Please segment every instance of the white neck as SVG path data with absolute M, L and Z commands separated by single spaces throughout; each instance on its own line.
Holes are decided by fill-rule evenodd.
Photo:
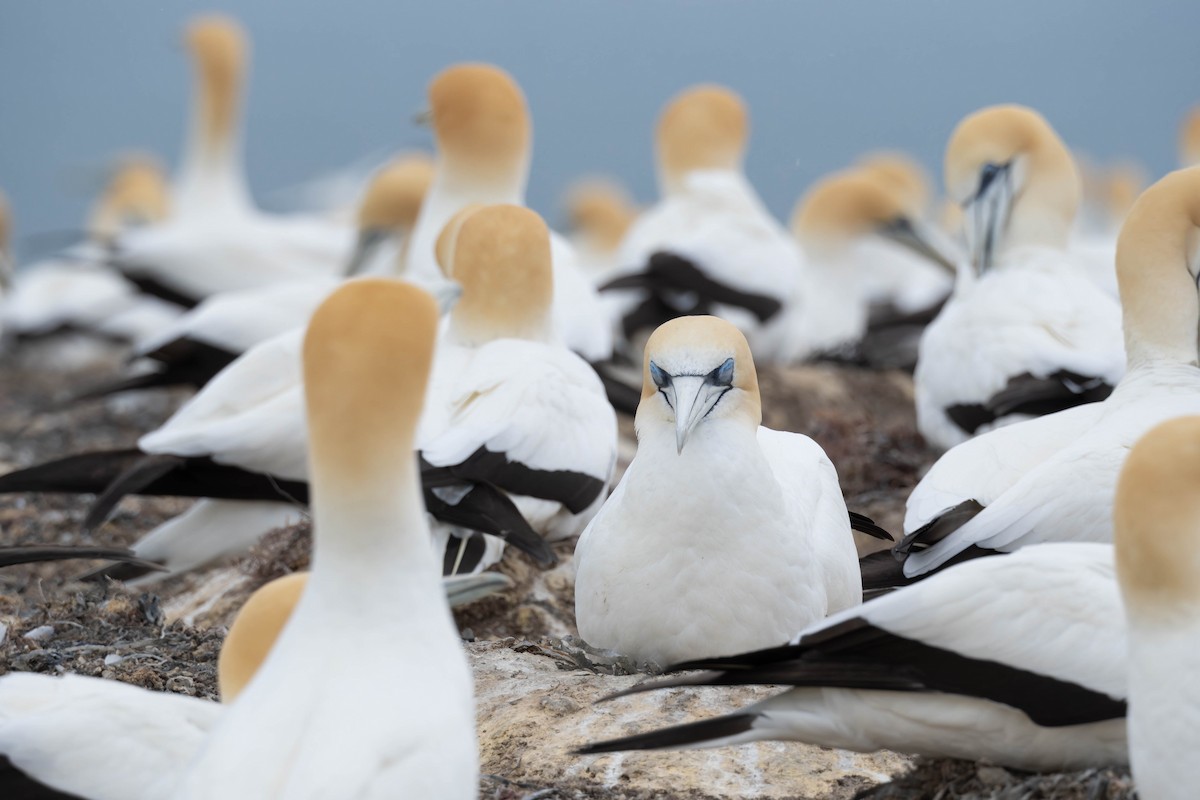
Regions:
M 434 179 L 423 202 L 411 236 L 405 265 L 409 275 L 416 280 L 435 280 L 442 276 L 435 257 L 436 240 L 451 217 L 466 205 L 475 204 L 489 205 L 496 204 L 524 205 L 526 182 L 528 174 L 528 160 L 524 160 L 509 173 L 487 180 L 482 180 L 460 169 L 446 159 L 440 159 L 436 167 Z
M 221 139 L 213 140 L 209 137 L 206 120 L 209 114 L 203 99 L 198 97 L 194 105 L 184 146 L 184 152 L 173 194 L 174 213 L 184 216 L 247 211 L 254 208 L 246 183 L 241 151 L 241 139 L 239 119 L 235 117 L 227 134 Z

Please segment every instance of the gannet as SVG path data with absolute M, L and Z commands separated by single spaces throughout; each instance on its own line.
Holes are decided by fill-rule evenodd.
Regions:
M 944 159 L 948 195 L 964 207 L 970 266 L 963 265 L 949 301 L 923 335 L 914 379 L 919 430 L 932 445 L 946 449 L 994 427 L 1105 398 L 1124 370 L 1118 303 L 1090 281 L 1076 258 L 1066 251 L 1067 239 L 1079 200 L 1079 177 L 1070 155 L 1048 123 L 1033 110 L 1017 106 L 995 106 L 970 114 L 954 129 Z
M 1119 468 L 1132 444 L 1159 421 L 1200 412 L 1200 371 L 1197 367 L 1197 331 L 1200 326 L 1200 300 L 1196 297 L 1197 262 L 1188 249 L 1200 216 L 1200 168 L 1171 173 L 1143 193 L 1131 209 L 1118 241 L 1116 268 L 1122 296 L 1127 372 L 1108 399 L 993 431 L 957 446 L 942 456 L 914 490 L 907 502 L 904 540 L 896 548 L 906 577 L 919 577 L 951 561 L 987 550 L 1008 551 L 1041 541 L 1112 541 L 1112 498 Z
M 823 357 L 877 363 L 892 361 L 884 352 L 902 349 L 902 344 L 891 340 L 883 347 L 864 347 L 875 303 L 892 304 L 893 314 L 919 312 L 939 303 L 942 292 L 920 296 L 920 262 L 925 261 L 945 275 L 953 268 L 953 255 L 939 242 L 935 243 L 930 231 L 915 213 L 911 198 L 875 174 L 855 169 L 827 176 L 808 190 L 794 211 L 790 227 L 805 254 L 795 301 L 781 314 L 779 352 L 785 362 Z M 906 298 L 904 310 L 895 307 L 902 299 L 881 289 L 886 282 L 875 279 L 890 272 L 919 278 L 905 283 L 916 290 L 911 300 Z M 894 338 L 896 325 L 888 333 Z M 948 277 L 942 287 L 949 289 Z
M 297 607 L 264 664 L 219 721 L 172 795 L 182 800 L 205 797 L 399 797 L 475 798 L 478 788 L 478 762 L 471 674 L 438 582 L 413 451 L 434 348 L 439 312 L 433 299 L 418 288 L 385 279 L 363 279 L 340 288 L 314 314 L 304 343 L 305 401 L 310 432 L 315 536 L 312 574 Z
M 843 612 L 802 631 L 791 645 L 737 655 L 707 658 L 675 665 L 671 670 L 716 670 L 647 684 L 642 687 L 766 684 L 796 687 L 733 714 L 583 747 L 582 752 L 732 745 L 761 740 L 793 740 L 863 752 L 885 749 L 909 754 L 986 761 L 1026 770 L 1065 770 L 1127 763 L 1125 624 L 1113 569 L 1112 546 L 1099 544 L 1043 544 L 1007 556 L 974 560 Z
M 578 256 L 579 263 L 595 283 L 602 283 L 606 275 L 620 265 L 616 260 L 621 242 L 639 212 L 624 187 L 608 178 L 591 178 L 578 181 L 570 187 L 565 199 L 565 205 L 569 220 L 570 242 Z
M 456 64 L 437 74 L 429 85 L 427 117 L 436 139 L 435 178 L 417 221 L 406 253 L 409 278 L 420 284 L 437 280 L 440 273 L 434 250 L 436 239 L 454 213 L 470 203 L 525 205 L 525 192 L 531 157 L 532 125 L 523 92 L 512 77 L 497 67 L 485 64 Z M 612 353 L 612 333 L 605 311 L 587 276 L 580 269 L 574 251 L 563 238 L 552 234 L 554 270 L 553 323 L 567 346 L 590 361 L 606 360 Z
M 128 390 L 183 385 L 199 388 L 242 353 L 258 343 L 302 325 L 321 301 L 341 283 L 339 276 L 315 276 L 212 295 L 168 325 L 138 343 L 136 355 L 154 363 L 153 368 L 87 391 L 87 397 Z M 432 165 L 424 155 L 407 155 L 387 163 L 373 175 L 361 199 L 357 216 L 358 243 L 344 258 L 344 273 L 403 274 L 399 263 L 401 243 L 412 227 L 432 177 Z
M 179 314 L 177 306 L 140 294 L 134 285 L 100 263 L 105 247 L 122 231 L 161 223 L 169 209 L 166 180 L 156 160 L 144 154 L 131 154 L 117 159 L 108 182 L 93 206 L 86 222 L 89 240 L 61 254 L 23 266 L 0 305 L 0 318 L 7 334 L 23 341 L 41 340 L 65 334 L 78 334 L 127 343 L 162 329 Z
M 0 678 L 0 789 L 6 797 L 49 797 L 52 789 L 90 800 L 161 800 L 180 777 L 221 715 L 223 706 L 206 700 L 165 692 L 154 692 L 117 681 L 68 674 L 63 676 L 13 673 Z M 219 692 L 223 705 L 233 703 L 258 671 L 291 615 L 309 579 L 309 573 L 294 573 L 267 583 L 251 594 L 238 612 L 222 644 L 217 669 Z M 501 574 L 491 573 L 442 580 L 451 607 L 503 587 L 507 582 Z
M 1114 537 L 1116 569 L 1129 627 L 1128 647 L 1129 697 L 1128 730 L 1131 766 L 1139 797 L 1148 800 L 1184 800 L 1194 795 L 1193 758 L 1200 741 L 1200 687 L 1195 680 L 1200 668 L 1200 558 L 1196 555 L 1200 537 L 1200 509 L 1195 488 L 1200 479 L 1200 416 L 1174 419 L 1155 427 L 1133 447 L 1119 476 L 1114 503 Z
M 745 102 L 729 88 L 703 84 L 684 91 L 669 101 L 659 117 L 655 135 L 660 201 L 637 218 L 618 251 L 619 274 L 606 284 L 606 289 L 618 293 L 620 323 L 626 339 L 635 339 L 667 320 L 684 314 L 714 313 L 735 323 L 747 336 L 759 361 L 775 359 L 778 343 L 758 338 L 770 321 L 775 319 L 793 294 L 800 267 L 799 251 L 780 223 L 772 217 L 745 176 L 742 165 L 750 129 Z
M 113 241 L 113 251 L 106 261 L 146 292 L 188 308 L 214 292 L 336 272 L 354 242 L 351 228 L 313 217 L 267 215 L 254 207 L 245 183 L 240 154 L 240 105 L 242 84 L 248 58 L 248 42 L 240 25 L 231 18 L 215 15 L 192 20 L 185 39 L 198 72 L 195 112 L 178 181 L 172 194 L 173 214 L 165 224 L 127 233 Z
M 618 456 L 616 417 L 599 379 L 586 361 L 554 341 L 551 312 L 553 273 L 548 229 L 536 213 L 518 206 L 497 204 L 464 213 L 447 227 L 456 229 L 452 240 L 441 244 L 449 265 L 448 276 L 462 287 L 462 295 L 450 311 L 448 327 L 440 342 L 427 407 L 417 439 L 428 483 L 437 475 L 486 483 L 507 492 L 535 531 L 551 541 L 579 534 L 604 502 Z
M 617 487 L 580 539 L 576 549 L 576 613 L 581 637 L 593 646 L 613 649 L 637 659 L 662 665 L 686 659 L 784 643 L 800 628 L 860 601 L 861 589 L 854 542 L 836 471 L 821 448 L 806 436 L 761 427 L 761 405 L 755 368 L 746 339 L 732 324 L 711 316 L 690 316 L 667 322 L 652 334 L 645 349 L 642 400 L 636 415 L 638 451 Z

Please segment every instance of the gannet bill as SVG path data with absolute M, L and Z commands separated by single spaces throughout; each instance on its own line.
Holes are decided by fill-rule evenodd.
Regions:
M 772 217 L 744 174 L 743 163 L 749 132 L 748 112 L 744 101 L 730 89 L 712 84 L 691 87 L 670 100 L 660 115 L 655 134 L 660 201 L 637 218 L 620 246 L 617 275 L 603 287 L 618 298 L 620 323 L 626 339 L 635 339 L 675 316 L 710 312 L 732 321 L 747 335 L 759 360 L 774 360 L 774 345 L 755 339 L 791 299 L 800 267 L 800 253 L 783 227 Z
M 908 754 L 981 760 L 1026 770 L 1065 770 L 1127 763 L 1125 624 L 1113 569 L 1112 547 L 1099 544 L 1044 544 L 1008 556 L 968 562 L 834 616 L 802 631 L 790 646 L 676 664 L 671 671 L 698 669 L 715 671 L 649 683 L 643 689 L 671 686 L 771 684 L 796 687 L 729 715 L 587 746 L 579 752 L 600 753 L 620 750 L 723 746 L 762 740 L 793 740 L 863 752 L 885 749 Z
M 535 531 L 551 541 L 577 535 L 595 515 L 607 493 L 617 459 L 617 418 L 594 371 L 583 359 L 555 341 L 552 312 L 553 295 L 550 238 L 545 224 L 535 212 L 513 205 L 496 205 L 463 212 L 451 220 L 440 248 L 448 262 L 447 276 L 462 287 L 462 294 L 450 311 L 448 327 L 439 346 L 426 414 L 417 438 L 427 483 L 440 476 L 452 483 L 466 479 L 507 491 Z
M 214 294 L 164 328 L 139 342 L 136 355 L 154 363 L 153 370 L 142 370 L 129 377 L 89 389 L 78 397 L 96 397 L 127 390 L 186 385 L 199 388 L 251 346 L 304 324 L 320 302 L 342 282 L 337 276 L 313 276 L 309 278 Z M 361 272 L 401 274 L 399 243 L 411 230 L 432 177 L 432 165 L 425 155 L 402 156 L 384 165 L 372 177 L 360 202 L 357 219 L 358 241 L 352 253 L 348 251 L 344 269 L 347 276 Z
M 420 284 L 438 279 L 440 271 L 434 250 L 437 238 L 452 216 L 467 204 L 524 204 L 532 147 L 532 122 L 523 92 L 512 76 L 497 67 L 486 64 L 456 64 L 437 74 L 428 86 L 428 117 L 436 140 L 435 178 L 416 223 L 407 252 L 407 268 L 410 278 Z M 554 278 L 553 323 L 566 345 L 590 361 L 602 361 L 612 356 L 612 331 L 600 299 L 579 265 L 576 253 L 564 238 L 552 234 Z
M 1119 305 L 1090 280 L 1078 260 L 1065 248 L 1081 194 L 1078 174 L 1069 152 L 1046 121 L 1034 111 L 1020 106 L 995 106 L 970 114 L 955 129 L 946 148 L 945 167 L 947 193 L 964 207 L 970 266 L 961 269 L 950 299 L 923 336 L 915 375 L 918 428 L 931 444 L 945 449 L 994 427 L 1105 398 L 1124 371 Z
M 1186 248 L 1200 218 L 1200 169 L 1194 168 L 1170 174 L 1148 189 L 1133 206 L 1119 237 L 1116 268 L 1122 295 L 1127 372 L 1108 399 L 993 431 L 947 451 L 913 491 L 907 503 L 904 540 L 896 547 L 906 578 L 917 578 L 953 560 L 988 550 L 1010 551 L 1039 541 L 1111 541 L 1113 493 L 1119 470 L 1131 445 L 1159 421 L 1200 412 L 1200 373 L 1197 349 L 1200 309 L 1196 286 L 1198 265 Z
M 714 317 L 691 316 L 665 323 L 650 338 L 645 349 L 642 399 L 637 415 L 638 451 L 620 483 L 580 539 L 576 549 L 576 613 L 581 637 L 590 644 L 658 664 L 783 643 L 802 627 L 861 601 L 861 589 L 854 542 L 836 471 L 821 448 L 806 436 L 761 427 L 761 405 L 755 368 L 746 339 L 732 324 Z
M 214 15 L 191 21 L 185 38 L 198 75 L 195 110 L 182 168 L 172 198 L 173 214 L 165 224 L 126 233 L 114 240 L 106 262 L 145 292 L 186 308 L 219 291 L 259 286 L 276 281 L 332 274 L 353 246 L 353 233 L 350 227 L 312 217 L 268 215 L 254 207 L 247 188 L 241 162 L 240 117 L 242 86 L 248 62 L 248 40 L 241 26 L 229 17 Z
M 1131 450 L 1117 484 L 1114 506 L 1114 537 L 1116 569 L 1128 624 L 1129 699 L 1128 728 L 1131 767 L 1139 798 L 1146 800 L 1183 800 L 1195 793 L 1191 768 L 1200 739 L 1200 688 L 1195 679 L 1200 670 L 1200 561 L 1196 554 L 1200 539 L 1200 509 L 1195 488 L 1200 479 L 1200 416 L 1174 419 L 1153 428 Z
M 478 758 L 471 673 L 438 582 L 438 567 L 431 549 L 414 453 L 416 432 L 432 362 L 439 315 L 434 299 L 416 287 L 385 279 L 363 279 L 340 288 L 314 314 L 304 343 L 305 403 L 310 431 L 310 468 L 314 490 L 314 553 L 312 574 L 297 607 L 264 664 L 222 717 L 172 795 L 179 798 L 247 796 L 475 798 L 478 788 Z

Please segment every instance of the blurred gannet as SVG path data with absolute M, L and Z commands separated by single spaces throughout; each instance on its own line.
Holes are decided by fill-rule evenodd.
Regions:
M 886 346 L 865 346 L 873 305 L 885 297 L 873 275 L 917 272 L 918 279 L 907 283 L 919 302 L 904 312 L 922 311 L 941 300 L 941 292 L 920 296 L 919 278 L 922 261 L 943 264 L 929 267 L 945 275 L 954 268 L 951 258 L 943 252 L 919 217 L 914 216 L 911 200 L 877 175 L 851 170 L 826 177 L 811 188 L 797 206 L 790 225 L 805 254 L 796 301 L 785 311 L 779 324 L 780 354 L 787 361 L 826 357 L 881 363 L 893 360 L 883 352 L 903 347 L 894 340 L 896 331 L 890 329 Z M 886 300 L 897 304 L 901 299 L 893 295 Z M 948 277 L 942 285 L 948 289 Z
M 85 392 L 88 397 L 120 391 L 178 385 L 202 386 L 240 354 L 263 341 L 304 324 L 320 302 L 342 282 L 337 276 L 316 276 L 212 295 L 165 327 L 139 342 L 136 355 L 155 363 L 154 368 Z M 372 178 L 360 202 L 357 218 L 358 243 L 346 262 L 345 273 L 402 273 L 399 244 L 412 228 L 432 176 L 432 165 L 424 155 L 400 157 L 383 166 Z
M 946 449 L 991 428 L 1105 398 L 1124 371 L 1118 304 L 1089 280 L 1081 265 L 1064 249 L 1079 200 L 1079 177 L 1070 155 L 1048 123 L 1033 110 L 1016 106 L 996 106 L 971 114 L 958 125 L 947 146 L 945 164 L 947 192 L 964 207 L 970 266 L 962 265 L 951 297 L 923 336 L 914 380 L 919 430 L 931 444 Z
M 408 277 L 420 284 L 436 280 L 440 274 L 434 251 L 436 240 L 451 217 L 464 206 L 475 203 L 524 205 L 531 154 L 531 122 L 524 95 L 512 77 L 499 68 L 485 64 L 458 64 L 441 71 L 428 86 L 429 116 L 437 146 L 436 173 L 407 248 Z M 599 299 L 570 245 L 558 235 L 552 235 L 554 278 L 553 322 L 566 346 L 593 362 L 608 359 L 612 350 L 612 333 Z
M 671 100 L 661 113 L 656 130 L 656 152 L 661 200 L 636 220 L 621 246 L 618 259 L 620 275 L 606 284 L 606 289 L 620 292 L 620 319 L 625 338 L 632 339 L 671 318 L 685 314 L 714 313 L 735 323 L 746 335 L 760 361 L 776 360 L 780 343 L 761 336 L 769 322 L 775 320 L 792 296 L 801 265 L 798 249 L 781 225 L 772 217 L 745 176 L 742 167 L 749 131 L 748 111 L 742 99 L 732 90 L 716 85 L 702 85 L 686 90 Z
M 338 289 L 314 314 L 304 343 L 305 399 L 311 441 L 310 466 L 314 491 L 314 551 L 312 572 L 302 597 L 266 661 L 222 716 L 171 796 L 182 799 L 206 797 L 399 797 L 475 798 L 478 790 L 478 759 L 471 674 L 439 584 L 413 451 L 433 355 L 439 312 L 432 298 L 416 287 L 384 279 L 362 279 Z
M 166 224 L 124 234 L 114 241 L 109 263 L 146 292 L 187 308 L 216 292 L 335 272 L 353 243 L 350 228 L 313 217 L 284 217 L 266 214 L 255 208 L 246 189 L 240 150 L 240 100 L 248 46 L 242 26 L 229 17 L 211 16 L 198 18 L 188 26 L 186 41 L 198 71 L 196 106 L 181 172 L 173 193 L 173 214 Z
M 616 260 L 620 244 L 638 214 L 637 207 L 622 186 L 608 179 L 586 179 L 576 183 L 568 191 L 565 202 L 571 233 L 570 241 L 578 256 L 580 266 L 598 283 L 619 264 Z
M 169 210 L 166 180 L 157 161 L 148 155 L 133 154 L 118 158 L 106 187 L 91 209 L 87 223 L 88 241 L 61 254 L 23 267 L 0 308 L 0 315 L 7 333 L 22 340 L 45 339 L 63 334 L 77 334 L 129 343 L 164 328 L 180 313 L 177 306 L 141 294 L 133 284 L 100 262 L 104 251 L 121 232 L 162 223 Z
M 0 677 L 0 788 L 6 797 L 48 797 L 51 789 L 94 800 L 160 800 L 178 780 L 223 712 L 221 704 L 167 692 L 154 692 L 117 681 L 69 674 L 55 677 L 21 672 Z M 216 669 L 222 703 L 231 704 L 249 683 L 266 658 L 293 611 L 309 579 L 309 573 L 294 573 L 267 583 L 251 594 L 238 612 L 222 644 Z M 507 582 L 502 575 L 457 576 L 442 581 L 451 607 L 500 588 Z
M 462 295 L 450 311 L 448 327 L 439 345 L 427 407 L 417 438 L 427 485 L 443 476 L 452 484 L 467 479 L 507 491 L 535 532 L 552 541 L 576 535 L 592 520 L 607 494 L 617 457 L 617 420 L 598 377 L 583 359 L 552 340 L 553 276 L 549 232 L 537 213 L 512 204 L 462 211 L 447 227 L 448 236 L 439 242 L 449 277 L 462 287 Z M 470 572 L 496 560 L 499 552 L 470 554 L 459 568 Z M 439 552 L 446 549 L 444 525 L 435 528 Z
M 796 687 L 732 714 L 583 747 L 581 753 L 601 753 L 621 750 L 724 746 L 763 740 L 793 740 L 863 752 L 885 749 L 908 754 L 981 760 L 1027 770 L 1070 770 L 1127 763 L 1125 623 L 1113 570 L 1112 547 L 1098 544 L 1044 544 L 1005 557 L 975 560 L 838 614 L 802 631 L 791 645 L 742 654 L 708 658 L 675 665 L 670 671 L 704 669 L 713 671 L 643 684 L 634 691 L 671 686 L 772 684 Z
M 861 589 L 854 542 L 835 469 L 821 448 L 806 436 L 761 428 L 761 405 L 755 368 L 746 339 L 732 324 L 714 317 L 693 315 L 667 322 L 652 334 L 645 349 L 642 400 L 637 413 L 638 452 L 617 487 L 580 539 L 576 551 L 576 613 L 581 637 L 591 644 L 657 664 L 784 643 L 800 628 L 860 601 Z
M 1191 243 L 1200 224 L 1200 167 L 1171 173 L 1147 190 L 1135 203 L 1122 230 L 1117 249 L 1117 270 L 1123 305 L 1127 372 L 1109 398 L 990 432 L 953 448 L 941 457 L 908 498 L 904 538 L 895 550 L 904 560 L 903 573 L 912 579 L 953 561 L 987 550 L 1009 551 L 1043 541 L 1112 541 L 1112 499 L 1118 472 L 1130 446 L 1160 421 L 1200 412 L 1200 378 L 1197 349 L 1200 307 L 1196 286 L 1199 264 Z
M 1200 562 L 1200 510 L 1195 486 L 1200 485 L 1200 417 L 1170 420 L 1153 429 L 1133 447 L 1118 480 L 1114 506 L 1114 539 L 1117 574 L 1129 627 L 1129 709 L 1128 730 L 1131 766 L 1139 797 L 1145 800 L 1185 800 L 1195 794 L 1194 755 L 1200 745 L 1200 687 L 1195 678 L 1200 671 Z

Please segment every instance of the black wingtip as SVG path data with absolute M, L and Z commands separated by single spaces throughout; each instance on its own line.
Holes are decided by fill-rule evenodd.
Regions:
M 595 755 L 630 750 L 648 750 L 677 748 L 729 738 L 751 731 L 760 713 L 740 713 L 661 729 L 645 733 L 585 745 L 573 751 L 577 755 Z
M 870 518 L 865 515 L 856 512 L 850 511 L 849 514 L 852 530 L 860 532 L 877 539 L 893 542 L 895 542 L 895 538 L 893 534 L 877 524 Z
M 147 574 L 154 571 L 164 571 L 166 568 L 160 564 L 142 559 L 129 549 L 82 546 L 59 545 L 19 545 L 0 547 L 0 568 L 21 564 L 80 559 L 102 559 L 124 563 L 114 566 L 127 567 L 140 570 L 139 574 Z
M 109 579 L 124 582 L 128 582 L 158 572 L 168 572 L 169 570 L 166 566 L 160 563 L 135 558 L 119 563 L 112 564 L 89 571 L 76 576 L 76 580 L 87 582 L 97 582 Z
M 152 371 L 110 381 L 85 388 L 71 395 L 65 404 L 77 403 L 100 399 L 116 394 L 125 392 L 164 388 L 171 388 L 179 383 L 165 372 Z

